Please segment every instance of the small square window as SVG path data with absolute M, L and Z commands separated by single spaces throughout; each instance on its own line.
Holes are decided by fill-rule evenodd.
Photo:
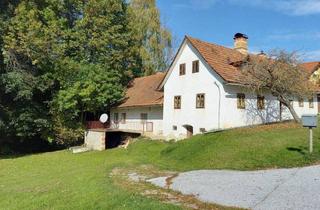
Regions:
M 114 122 L 115 124 L 119 123 L 119 114 L 118 113 L 114 113 Z
M 304 107 L 304 101 L 301 97 L 299 100 L 299 107 Z
M 199 72 L 199 60 L 195 60 L 197 61 L 193 61 L 192 66 L 192 73 L 195 73 Z
M 179 75 L 181 76 L 186 74 L 186 64 L 184 63 L 182 64 L 180 64 Z
M 174 109 L 181 109 L 181 96 L 175 96 L 174 99 Z
M 147 122 L 148 118 L 148 114 L 146 113 L 141 113 L 140 115 L 141 123 L 145 124 Z
M 310 98 L 309 101 L 309 108 L 314 108 L 314 103 L 313 98 Z
M 197 94 L 196 97 L 196 108 L 200 108 L 198 109 L 202 108 L 205 108 L 205 94 Z
M 237 96 L 237 108 L 240 109 L 245 109 L 245 94 L 242 93 L 238 93 Z
M 121 123 L 124 124 L 126 123 L 126 113 L 122 113 L 121 116 Z
M 175 125 L 171 128 L 175 131 L 177 130 L 177 126 Z
M 260 111 L 261 110 L 265 109 L 265 97 L 260 95 L 258 95 L 257 98 L 257 107 Z
M 206 129 L 204 128 L 200 128 L 200 132 L 203 133 L 207 132 L 206 131 Z

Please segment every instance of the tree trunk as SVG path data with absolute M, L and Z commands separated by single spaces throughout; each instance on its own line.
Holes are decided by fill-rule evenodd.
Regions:
M 277 98 L 279 99 L 279 101 L 287 107 L 292 115 L 295 121 L 295 122 L 300 123 L 301 123 L 301 121 L 299 117 L 291 104 L 290 101 L 287 100 L 281 97 Z

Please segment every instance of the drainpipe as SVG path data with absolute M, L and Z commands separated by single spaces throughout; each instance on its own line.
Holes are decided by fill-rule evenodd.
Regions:
M 219 96 L 218 111 L 218 128 L 220 131 L 220 120 L 221 106 L 221 91 L 220 87 L 216 81 L 214 83 L 217 87 L 219 92 Z

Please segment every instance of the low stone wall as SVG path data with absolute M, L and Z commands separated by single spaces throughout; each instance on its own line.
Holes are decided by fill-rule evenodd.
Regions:
M 85 133 L 85 143 L 86 147 L 87 147 L 93 150 L 97 150 L 100 151 L 105 150 L 105 138 L 106 133 L 107 132 L 103 131 L 87 130 Z

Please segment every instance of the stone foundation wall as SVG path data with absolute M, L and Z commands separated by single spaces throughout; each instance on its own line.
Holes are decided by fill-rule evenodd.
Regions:
M 85 133 L 85 145 L 89 148 L 93 150 L 97 150 L 100 151 L 105 150 L 105 135 L 106 135 L 105 131 L 97 131 L 87 130 Z

